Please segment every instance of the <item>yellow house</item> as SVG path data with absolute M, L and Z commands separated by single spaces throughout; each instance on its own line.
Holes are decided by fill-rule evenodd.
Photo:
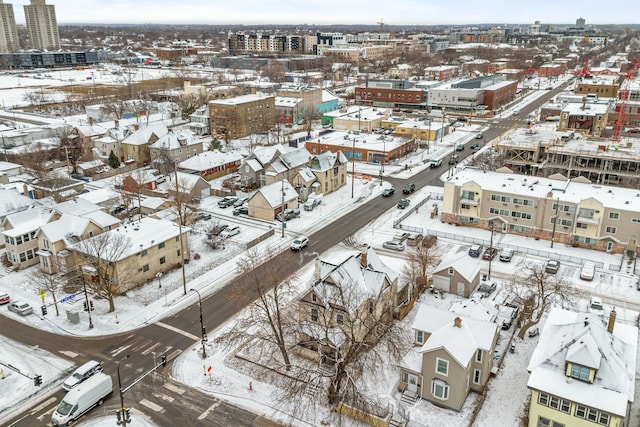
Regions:
M 622 427 L 636 425 L 630 418 L 631 406 L 634 399 L 638 333 L 638 328 L 629 324 L 617 323 L 615 309 L 606 317 L 592 313 L 580 313 L 553 307 L 546 321 L 537 346 L 531 358 L 528 368 L 530 375 L 527 386 L 531 391 L 528 427 L 593 427 L 597 426 Z
M 294 209 L 298 207 L 298 194 L 293 187 L 287 180 L 273 183 L 260 188 L 248 201 L 248 214 L 249 216 L 273 221 L 278 213 L 282 212 L 285 209 Z

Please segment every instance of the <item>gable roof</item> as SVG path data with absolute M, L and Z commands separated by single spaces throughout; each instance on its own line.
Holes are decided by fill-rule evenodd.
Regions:
M 71 214 L 77 216 L 81 216 L 93 212 L 101 210 L 99 206 L 85 199 L 79 197 L 63 202 L 59 203 L 51 207 L 56 211 L 61 214 Z
M 183 129 L 178 132 L 174 132 L 170 130 L 165 134 L 158 139 L 157 141 L 150 145 L 150 148 L 162 149 L 167 150 L 171 150 L 178 149 L 183 146 L 180 142 L 182 140 L 184 141 L 184 145 L 186 146 L 194 145 L 200 142 L 196 137 L 194 133 L 186 129 Z
M 34 207 L 15 213 L 6 216 L 5 220 L 5 224 L 9 223 L 14 228 L 2 231 L 3 234 L 11 237 L 15 237 L 32 232 L 37 231 L 40 227 L 48 222 L 53 218 L 54 214 L 50 208 L 41 206 L 34 206 Z
M 193 156 L 188 159 L 183 161 L 178 164 L 179 168 L 201 172 L 219 166 L 223 166 L 227 164 L 241 161 L 243 157 L 238 151 L 224 152 L 217 150 L 212 151 L 206 151 Z
M 262 187 L 253 195 L 249 201 L 254 198 L 257 194 L 261 194 L 270 206 L 274 208 L 280 206 L 284 200 L 285 203 L 298 198 L 298 194 L 291 184 L 287 180 L 283 180 Z
M 63 214 L 57 221 L 50 222 L 41 226 L 39 232 L 44 234 L 50 242 L 54 243 L 63 240 L 67 246 L 80 240 L 89 223 L 89 219 L 67 214 Z
M 168 133 L 168 129 L 164 124 L 158 123 L 154 123 L 146 126 L 141 127 L 125 138 L 122 142 L 123 144 L 136 145 L 144 145 L 148 144 L 153 134 L 158 138 L 160 138 Z
M 318 172 L 323 172 L 333 168 L 338 165 L 347 163 L 347 159 L 341 151 L 334 153 L 330 151 L 327 151 L 315 156 L 311 159 L 311 170 Z
M 310 157 L 310 153 L 306 148 L 302 147 L 286 153 L 280 154 L 279 159 L 286 168 L 290 169 L 298 167 L 307 163 Z
M 460 246 L 456 251 L 448 252 L 434 270 L 434 275 L 445 270 L 447 270 L 451 267 L 469 282 L 473 281 L 476 276 L 479 272 L 481 266 L 480 261 L 480 257 L 476 258 L 469 257 L 465 246 Z
M 0 217 L 24 210 L 35 204 L 35 201 L 18 193 L 17 189 L 0 189 Z
M 528 387 L 547 392 L 598 409 L 624 417 L 626 416 L 627 402 L 634 402 L 638 328 L 618 321 L 614 326 L 613 333 L 608 333 L 606 319 L 592 313 L 579 313 L 554 307 L 549 314 L 527 369 L 530 373 Z M 593 384 L 576 380 L 568 381 L 565 371 L 567 361 L 598 370 Z

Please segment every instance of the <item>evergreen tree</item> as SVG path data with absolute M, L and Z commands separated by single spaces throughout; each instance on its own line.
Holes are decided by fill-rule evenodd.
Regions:
M 119 168 L 120 164 L 120 162 L 116 154 L 111 149 L 108 159 L 108 164 L 112 169 L 116 169 Z

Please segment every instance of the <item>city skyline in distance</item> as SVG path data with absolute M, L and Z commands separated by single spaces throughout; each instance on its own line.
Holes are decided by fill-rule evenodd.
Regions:
M 638 10 L 635 1 L 625 0 L 618 2 L 614 8 L 606 7 L 601 1 L 583 0 L 578 9 L 575 2 L 566 0 L 555 1 L 545 0 L 524 3 L 499 0 L 485 0 L 481 2 L 470 0 L 459 0 L 454 3 L 419 0 L 396 0 L 392 2 L 356 0 L 343 1 L 327 0 L 321 4 L 297 0 L 274 2 L 262 0 L 246 0 L 241 3 L 214 4 L 206 0 L 192 0 L 182 4 L 175 1 L 159 0 L 138 0 L 134 2 L 121 0 L 83 0 L 81 4 L 70 0 L 46 0 L 47 4 L 55 6 L 58 24 L 208 24 L 212 25 L 239 24 L 253 25 L 302 24 L 316 25 L 353 24 L 376 25 L 381 19 L 386 24 L 395 26 L 428 25 L 456 25 L 492 23 L 497 24 L 532 24 L 536 21 L 546 24 L 574 25 L 577 18 L 584 18 L 587 25 L 622 24 L 634 24 L 626 11 Z M 30 4 L 30 0 L 4 0 L 4 4 L 13 4 L 17 24 L 22 26 L 25 22 L 23 6 Z

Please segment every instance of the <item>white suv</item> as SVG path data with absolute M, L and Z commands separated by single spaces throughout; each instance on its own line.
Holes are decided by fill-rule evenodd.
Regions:
M 295 239 L 294 239 L 291 245 L 291 250 L 294 251 L 299 251 L 303 249 L 304 247 L 308 245 L 309 241 L 308 237 L 304 236 L 299 236 Z

